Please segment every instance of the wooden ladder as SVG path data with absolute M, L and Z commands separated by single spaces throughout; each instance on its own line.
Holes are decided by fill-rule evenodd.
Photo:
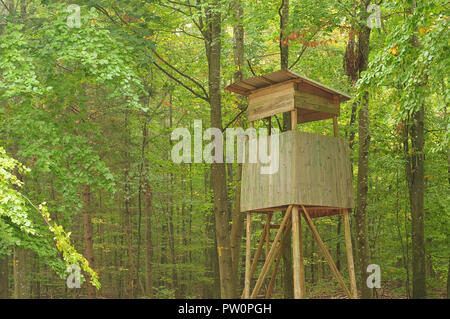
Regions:
M 291 206 L 286 212 L 283 221 L 280 225 L 271 225 L 271 223 L 273 212 L 267 213 L 265 225 L 254 256 L 251 264 L 246 262 L 246 280 L 248 289 L 243 291 L 241 298 L 250 298 L 255 299 L 270 298 L 272 294 L 282 254 L 283 246 L 289 230 L 291 222 L 290 216 Z M 260 274 L 257 278 L 253 277 L 257 267 L 258 262 L 264 261 Z M 247 214 L 247 236 L 251 235 L 251 220 L 250 213 Z M 273 229 L 279 229 L 271 247 L 270 231 Z M 265 243 L 265 258 L 260 260 L 261 253 Z M 250 288 L 251 284 L 256 278 L 256 282 L 252 292 L 250 294 Z M 268 277 L 267 275 L 273 263 L 276 263 L 271 273 Z M 247 255 L 250 251 L 249 242 L 247 239 Z

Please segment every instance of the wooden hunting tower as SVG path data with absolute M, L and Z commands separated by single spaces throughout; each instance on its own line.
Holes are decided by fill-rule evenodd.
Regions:
M 305 219 L 321 251 L 348 297 L 353 298 L 357 297 L 348 212 L 353 206 L 353 196 L 352 175 L 347 142 L 338 136 L 337 118 L 340 110 L 340 102 L 350 100 L 349 96 L 288 70 L 282 70 L 265 75 L 249 78 L 230 85 L 226 90 L 248 97 L 248 119 L 252 128 L 255 120 L 270 119 L 273 115 L 291 112 L 291 130 L 279 134 L 279 168 L 275 174 L 260 174 L 261 163 L 244 163 L 242 168 L 240 212 L 247 212 L 247 230 L 245 284 L 242 298 L 270 298 L 281 257 L 284 240 L 291 229 L 294 278 L 294 298 L 305 298 L 305 289 L 303 259 L 301 215 Z M 339 214 L 343 215 L 350 285 L 350 291 L 346 286 L 319 234 L 311 219 L 317 217 L 329 216 Z M 298 123 L 332 119 L 335 136 L 327 136 L 297 131 Z M 252 261 L 251 256 L 251 216 L 255 213 L 263 213 L 267 214 L 262 235 Z M 266 246 L 264 264 L 253 288 L 251 290 L 253 276 L 264 245 Z M 274 211 L 281 211 L 284 215 L 280 225 L 270 225 Z M 271 240 L 270 229 L 279 229 L 275 237 Z M 261 296 L 260 291 L 263 285 L 266 289 Z M 267 276 L 274 264 L 271 276 Z

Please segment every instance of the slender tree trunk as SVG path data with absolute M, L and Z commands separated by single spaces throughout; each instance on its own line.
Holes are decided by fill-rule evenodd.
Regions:
M 8 256 L 4 256 L 0 257 L 0 299 L 5 299 L 9 298 L 9 286 L 8 265 Z
M 447 282 L 447 299 L 450 299 L 450 259 L 449 257 L 448 263 L 448 267 Z
M 89 185 L 84 185 L 82 190 L 83 202 L 83 228 L 84 234 L 85 252 L 85 256 L 88 261 L 91 268 L 94 268 L 94 260 L 93 237 L 93 232 L 91 218 L 91 191 Z M 94 299 L 96 294 L 94 286 L 90 284 L 90 279 L 87 275 L 87 287 L 88 299 Z
M 170 251 L 172 279 L 172 288 L 175 293 L 175 299 L 180 299 L 181 296 L 178 283 L 177 262 L 177 258 L 175 250 L 175 239 L 173 218 L 177 210 L 175 206 L 174 198 L 173 194 L 174 190 L 174 176 L 171 171 L 168 175 L 168 197 L 167 201 L 168 205 L 168 218 L 167 222 L 168 226 L 168 239 Z M 170 94 L 169 99 L 169 129 L 172 129 L 173 113 L 173 105 L 172 101 L 174 95 Z M 169 148 L 172 148 L 172 141 L 169 136 Z M 169 158 L 166 160 L 170 160 Z
M 281 4 L 279 9 L 280 23 L 280 40 L 279 44 L 280 50 L 280 65 L 281 69 L 289 69 L 289 47 L 283 38 L 287 38 L 287 27 L 289 19 L 289 0 L 281 0 Z M 293 298 L 293 280 L 292 257 L 291 236 L 288 235 L 284 243 L 282 254 L 284 275 L 283 277 L 284 297 L 291 299 Z M 287 131 L 291 129 L 291 112 L 287 112 L 283 114 L 283 131 Z
M 396 199 L 396 223 L 402 254 L 402 259 L 403 265 L 405 269 L 406 274 L 405 285 L 406 294 L 409 299 L 410 297 L 410 287 L 408 260 L 407 254 L 404 248 L 403 239 L 401 232 L 401 226 L 399 218 L 399 209 L 400 211 L 399 204 L 400 195 L 399 192 L 399 186 L 398 171 L 397 169 L 396 176 L 396 192 L 397 190 Z M 406 241 L 406 248 L 408 244 Z
M 207 210 L 203 211 L 205 216 L 206 230 L 206 236 L 209 243 L 214 242 L 214 246 L 207 246 L 204 251 L 205 259 L 205 268 L 208 269 L 208 274 L 214 281 L 213 285 L 204 284 L 202 288 L 203 292 L 203 298 L 218 298 L 220 289 L 220 282 L 218 272 L 215 271 L 214 262 L 217 258 L 214 254 L 217 250 L 215 242 L 214 220 L 214 216 L 210 214 Z M 209 200 L 208 190 L 209 186 L 209 177 L 207 168 L 205 166 L 203 177 L 203 189 L 205 203 Z M 215 291 L 218 294 L 214 295 Z
M 175 294 L 175 299 L 179 299 L 182 298 L 181 292 L 179 288 L 178 278 L 177 265 L 177 258 L 175 248 L 175 237 L 174 230 L 173 215 L 175 210 L 171 209 L 168 218 L 169 240 L 170 254 L 171 258 L 172 278 L 172 289 L 174 290 Z
M 409 187 L 410 202 L 412 222 L 412 281 L 412 297 L 416 299 L 425 298 L 426 292 L 426 270 L 424 230 L 424 106 L 422 105 L 419 110 L 413 113 L 411 117 L 411 123 L 408 123 L 407 128 L 410 132 L 411 145 L 412 149 L 405 149 L 406 161 L 406 174 Z M 407 146 L 408 138 L 406 135 L 405 146 Z
M 29 297 L 27 289 L 26 274 L 26 268 L 27 260 L 26 251 L 22 248 L 15 248 L 13 258 L 13 267 L 14 289 L 14 299 L 23 299 Z
M 366 286 L 367 275 L 368 277 L 367 268 L 370 258 L 369 253 L 369 247 L 367 239 L 367 226 L 366 222 L 367 206 L 368 180 L 368 168 L 369 146 L 370 137 L 369 132 L 368 105 L 366 96 L 363 100 L 359 114 L 359 151 L 358 168 L 357 191 L 357 205 L 355 217 L 356 225 L 356 236 L 358 247 L 358 253 L 360 272 L 360 289 L 362 298 L 371 298 L 371 290 Z
M 41 297 L 41 282 L 39 279 L 37 280 L 36 281 L 36 288 L 35 286 L 36 294 L 36 299 L 40 299 Z M 39 262 L 39 261 L 36 257 L 35 270 L 37 277 L 40 278 L 41 274 L 41 268 Z M 66 287 L 67 289 L 67 284 Z
M 235 290 L 234 298 L 238 298 L 240 285 L 239 284 L 239 266 L 242 237 L 243 235 L 244 213 L 240 213 L 240 204 L 241 178 L 242 168 L 241 164 L 238 164 L 236 182 L 237 183 L 235 193 L 233 212 L 232 218 L 231 241 L 230 241 L 232 257 L 232 272 Z
M 369 148 L 370 144 L 369 125 L 368 92 L 364 92 L 362 98 L 358 118 L 359 149 L 358 160 L 357 195 L 357 204 L 355 217 L 356 225 L 356 236 L 358 247 L 358 253 L 360 277 L 360 289 L 362 298 L 371 298 L 371 292 L 366 283 L 368 274 L 367 267 L 370 261 L 366 220 L 367 210 L 368 179 L 369 175 Z M 368 65 L 369 52 L 370 30 L 366 24 L 367 14 L 366 10 L 371 0 L 362 0 L 360 6 L 361 29 L 359 35 L 358 47 L 359 65 L 358 69 L 360 74 L 367 69 Z
M 130 147 L 130 138 L 129 115 L 129 111 L 127 107 L 124 116 L 124 151 L 125 163 L 126 167 L 124 169 L 124 187 L 123 191 L 124 209 L 125 220 L 124 221 L 125 235 L 127 243 L 128 266 L 129 284 L 129 289 L 128 298 L 134 298 L 135 282 L 135 266 L 133 257 L 132 232 L 132 224 L 130 204 L 130 199 L 131 195 L 130 186 L 131 159 L 129 147 Z
M 211 183 L 214 199 L 214 209 L 217 247 L 219 264 L 221 293 L 221 298 L 233 298 L 235 291 L 232 270 L 232 262 L 230 242 L 230 221 L 228 217 L 226 175 L 226 168 L 224 163 L 211 163 Z M 207 9 L 207 18 L 209 27 L 206 42 L 206 46 L 209 65 L 209 76 L 208 80 L 211 111 L 211 126 L 222 130 L 221 97 L 221 90 L 220 86 L 221 80 L 220 72 L 221 68 L 221 21 L 220 6 L 218 1 L 213 1 Z
M 447 299 L 450 299 L 450 258 L 449 256 L 448 262 L 448 266 L 447 283 Z M 447 157 L 448 175 L 448 179 L 450 185 L 450 148 L 447 148 Z M 445 113 L 445 116 L 447 116 L 447 113 Z
M 132 238 L 131 212 L 130 208 L 129 191 L 128 173 L 128 169 L 126 169 L 125 174 L 125 191 L 124 189 L 125 197 L 125 233 L 127 244 L 128 265 L 129 283 L 129 291 L 128 298 L 134 298 L 134 263 L 133 259 Z
M 232 272 L 235 291 L 233 298 L 238 298 L 240 286 L 239 283 L 239 265 L 241 245 L 243 233 L 244 218 L 244 214 L 240 212 L 241 175 L 242 173 L 242 164 L 238 164 L 236 171 L 236 184 L 234 202 L 232 214 L 231 244 L 232 264 Z M 236 71 L 234 75 L 234 81 L 237 82 L 243 79 L 244 51 L 244 30 L 242 21 L 243 11 L 240 0 L 235 0 L 233 4 L 235 12 L 235 18 L 237 22 L 233 28 L 234 54 L 234 63 L 236 67 Z M 245 109 L 245 103 L 241 96 L 235 96 L 238 100 L 238 106 L 241 112 Z M 244 121 L 241 116 L 240 123 L 243 126 Z
M 287 33 L 287 27 L 289 19 L 289 0 L 281 0 L 281 5 L 279 9 L 280 23 L 280 43 L 279 41 L 280 49 L 280 54 L 281 58 L 280 62 L 281 66 L 281 69 L 288 69 L 289 65 L 288 66 L 289 60 L 289 48 L 288 44 L 283 40 L 287 38 L 288 34 Z
M 218 262 L 218 256 L 217 243 L 215 235 L 215 218 L 212 214 L 208 214 L 206 220 L 206 234 L 209 241 L 213 241 L 214 243 L 212 246 L 207 248 L 205 252 L 207 269 L 209 268 L 211 276 L 213 279 L 213 285 L 205 285 L 203 294 L 205 298 L 220 298 L 220 274 Z M 204 185 L 205 201 L 208 197 L 209 182 L 208 184 L 208 172 L 205 168 L 204 177 Z
M 145 225 L 146 229 L 145 236 L 145 293 L 147 298 L 153 298 L 153 275 L 152 260 L 153 256 L 152 233 L 152 198 L 153 194 L 149 178 L 147 177 L 143 180 L 145 180 L 145 190 L 143 194 L 145 201 Z M 145 150 L 147 144 L 148 132 L 147 127 L 147 123 L 144 123 L 142 131 L 142 136 L 143 140 L 142 147 L 143 174 L 147 176 L 148 172 L 148 161 Z
M 286 34 L 287 30 L 287 27 L 289 19 L 289 0 L 281 0 L 281 4 L 278 13 L 280 17 L 280 39 L 279 43 L 280 51 L 280 65 L 281 69 L 289 69 L 289 46 L 284 40 L 288 35 Z M 291 112 L 287 112 L 283 114 L 283 131 L 290 130 L 291 124 Z M 291 251 L 290 244 L 287 243 L 284 247 L 286 254 L 288 250 Z
M 147 184 L 146 191 L 144 195 L 146 200 L 146 208 L 145 213 L 146 211 L 146 239 L 145 250 L 146 254 L 145 265 L 146 270 L 145 279 L 145 290 L 147 298 L 153 298 L 153 288 L 152 290 L 153 282 L 153 276 L 152 259 L 153 255 L 152 236 L 152 192 L 151 188 L 149 184 Z
M 424 163 L 425 159 L 424 150 L 424 105 L 422 104 L 419 109 L 411 114 L 411 121 L 407 123 L 407 127 L 411 141 L 411 150 L 406 153 L 407 158 L 406 165 L 406 175 L 409 187 L 410 202 L 412 223 L 412 292 L 412 298 L 419 299 L 425 298 L 426 294 L 426 260 L 425 247 L 424 224 Z M 413 36 L 411 42 L 416 47 L 420 47 L 417 37 Z M 413 0 L 411 4 L 411 13 L 413 13 L 416 7 L 416 1 Z M 423 79 L 422 85 L 426 85 L 427 79 Z M 408 143 L 407 139 L 404 143 Z

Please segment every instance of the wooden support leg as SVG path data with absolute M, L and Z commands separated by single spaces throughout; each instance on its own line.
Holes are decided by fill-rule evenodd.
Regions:
M 304 267 L 304 260 L 303 241 L 302 226 L 301 219 L 301 215 L 299 211 L 299 238 L 300 258 L 300 279 L 301 297 L 299 298 L 305 298 L 306 294 L 305 276 Z
M 266 219 L 266 223 L 258 245 L 258 247 L 253 260 L 250 273 L 250 277 L 253 278 L 254 273 L 256 269 L 257 263 L 259 259 L 266 236 L 268 236 L 270 229 L 270 224 L 273 212 L 271 212 L 267 215 Z
M 270 229 L 270 224 L 273 213 L 271 212 L 267 214 L 265 227 L 264 228 L 259 241 L 258 247 L 253 258 L 253 261 L 251 261 L 251 256 L 250 259 L 251 267 L 249 273 L 249 275 L 250 281 L 253 277 L 254 273 L 256 269 L 257 263 L 259 259 L 266 236 L 269 233 Z M 241 294 L 241 298 L 246 298 L 245 295 L 245 291 Z
M 273 287 L 277 273 L 282 254 L 282 252 L 286 238 L 288 234 L 288 230 L 291 225 L 290 226 L 289 220 L 287 225 L 286 225 L 282 240 L 277 250 L 276 254 L 276 258 L 275 265 L 268 287 L 266 295 L 266 299 L 270 298 L 272 293 Z
M 290 218 L 291 211 L 292 209 L 292 205 L 288 207 L 288 208 L 275 238 L 272 244 L 272 246 L 266 259 L 263 267 L 256 283 L 253 291 L 250 298 L 254 299 L 257 295 L 266 276 L 268 271 L 274 260 L 275 254 L 276 249 L 282 233 L 286 226 L 287 222 Z
M 334 136 L 337 137 L 338 137 L 339 133 L 338 132 L 338 125 L 337 116 L 333 116 L 333 122 Z
M 292 247 L 294 271 L 293 277 L 294 281 L 294 299 L 303 299 L 305 296 L 304 269 L 303 264 L 303 256 L 301 226 L 301 222 L 299 216 L 299 210 L 298 206 L 294 206 L 292 210 Z
M 250 273 L 251 261 L 251 214 L 249 211 L 247 214 L 246 241 L 246 252 L 245 269 L 245 273 L 244 294 L 243 298 L 248 299 L 250 296 L 250 291 L 251 277 Z
M 297 110 L 295 107 L 295 109 L 291 111 L 291 130 L 296 131 L 297 129 Z
M 317 242 L 319 247 L 321 250 L 325 258 L 329 264 L 331 269 L 335 275 L 338 280 L 339 283 L 350 300 L 352 297 L 352 295 L 346 286 L 342 277 L 334 263 L 331 256 L 326 247 L 321 239 L 319 234 L 312 221 L 308 213 L 303 205 L 302 206 L 302 207 L 304 214 L 305 219 L 308 225 L 311 230 L 313 235 Z
M 269 221 L 269 226 L 267 230 L 267 232 L 265 238 L 266 242 L 265 243 L 265 254 L 266 258 L 268 254 L 269 253 L 270 245 L 270 223 Z
M 347 209 L 346 208 L 343 212 L 344 226 L 345 240 L 346 246 L 346 251 L 350 281 L 350 288 L 352 297 L 356 299 L 358 298 L 356 285 L 356 281 L 354 265 L 351 236 L 349 218 Z

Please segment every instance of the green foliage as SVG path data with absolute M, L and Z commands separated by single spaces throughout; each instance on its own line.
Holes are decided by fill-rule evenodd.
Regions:
M 0 227 L 2 231 L 0 233 L 0 255 L 4 254 L 9 252 L 10 247 L 24 247 L 33 249 L 41 255 L 43 254 L 39 248 L 40 237 L 46 236 L 35 229 L 29 214 L 29 208 L 30 206 L 38 210 L 49 230 L 54 236 L 54 240 L 57 248 L 62 254 L 62 258 L 67 266 L 73 264 L 80 265 L 83 270 L 90 275 L 91 283 L 100 290 L 100 284 L 97 273 L 90 268 L 88 262 L 72 245 L 69 238 L 70 233 L 66 234 L 62 226 L 54 222 L 50 223 L 51 219 L 47 208 L 44 203 L 40 205 L 38 209 L 23 195 L 18 191 L 24 185 L 17 177 L 14 172 L 21 175 L 30 171 L 27 168 L 17 161 L 7 156 L 4 149 L 0 146 Z M 48 265 L 59 271 L 62 278 L 64 278 L 64 274 L 56 263 Z M 28 235 L 24 238 L 23 234 Z
M 186 1 L 86 0 L 77 2 L 81 7 L 81 28 L 67 27 L 67 2 L 31 1 L 24 17 L 19 14 L 7 16 L 7 24 L 0 24 L 0 140 L 11 157 L 0 147 L 0 255 L 10 254 L 14 247 L 28 248 L 44 267 L 32 280 L 48 283 L 48 290 L 66 296 L 64 282 L 53 283 L 47 271 L 48 266 L 64 279 L 67 264 L 78 264 L 90 278 L 93 285 L 100 290 L 99 275 L 102 279 L 100 295 L 111 297 L 127 297 L 132 284 L 138 297 L 144 297 L 146 270 L 151 265 L 154 297 L 161 298 L 213 296 L 218 280 L 213 197 L 210 187 L 210 166 L 205 164 L 176 165 L 170 159 L 170 134 L 174 127 L 186 127 L 192 132 L 192 121 L 202 119 L 204 129 L 209 126 L 210 112 L 207 96 L 209 71 L 205 45 L 208 1 Z M 383 288 L 388 281 L 399 294 L 406 294 L 406 280 L 411 278 L 411 218 L 405 171 L 405 157 L 401 132 L 403 121 L 423 102 L 426 108 L 425 143 L 425 214 L 426 252 L 430 286 L 440 288 L 448 272 L 449 199 L 448 194 L 449 91 L 448 86 L 448 7 L 442 0 L 418 1 L 416 10 L 410 14 L 410 1 L 397 0 L 381 2 L 382 29 L 371 29 L 369 66 L 355 86 L 349 81 L 342 67 L 351 29 L 359 30 L 364 21 L 357 21 L 359 3 L 351 0 L 331 1 L 290 1 L 290 20 L 282 35 L 289 47 L 289 63 L 294 71 L 354 96 L 354 100 L 341 104 L 339 123 L 341 137 L 355 133 L 352 155 L 355 184 L 358 170 L 358 135 L 356 122 L 349 122 L 359 111 L 353 107 L 363 93 L 369 92 L 370 150 L 367 211 L 368 235 L 371 261 L 381 266 Z M 222 36 L 221 76 L 222 88 L 229 84 L 235 72 L 233 27 L 241 21 L 244 27 L 244 77 L 278 70 L 280 63 L 280 1 L 242 0 L 243 14 L 242 21 L 236 19 L 232 0 L 220 1 Z M 345 264 L 343 230 L 337 235 L 338 219 L 334 217 L 314 220 L 333 256 L 337 257 L 337 244 L 341 247 L 341 267 Z M 224 92 L 222 99 L 223 125 L 236 126 L 247 121 L 235 117 L 241 112 L 235 95 Z M 96 264 L 94 268 L 78 251 L 84 249 L 82 212 L 91 217 Z M 305 260 L 307 281 L 311 281 L 311 267 L 322 267 L 316 245 L 312 251 L 310 234 L 305 228 Z M 334 132 L 329 120 L 298 125 L 302 131 L 330 135 Z M 325 277 L 319 282 L 307 282 L 313 296 L 330 296 L 335 287 Z M 227 193 L 230 209 L 236 194 L 236 164 L 227 167 Z M 254 243 L 258 240 L 265 216 L 254 218 Z M 90 190 L 90 201 L 84 201 L 82 190 L 87 186 Z M 276 282 L 276 296 L 282 296 L 282 285 Z M 256 127 L 267 127 L 267 121 L 258 121 Z M 282 218 L 276 213 L 273 221 L 279 224 Z M 271 121 L 276 128 L 282 116 Z M 31 203 L 43 203 L 37 208 Z
M 44 220 L 48 226 L 48 228 L 53 234 L 57 249 L 62 253 L 62 257 L 68 266 L 71 265 L 77 265 L 86 272 L 89 276 L 91 284 L 100 290 L 101 285 L 98 278 L 98 274 L 90 268 L 89 263 L 85 257 L 81 254 L 77 252 L 70 242 L 70 232 L 66 233 L 61 225 L 56 224 L 55 222 L 51 222 L 50 214 L 44 202 L 39 205 L 39 209 Z
M 7 156 L 5 150 L 0 146 L 0 227 L 2 231 L 0 233 L 0 254 L 3 254 L 9 251 L 7 247 L 14 245 L 21 245 L 21 240 L 16 234 L 17 231 L 23 232 L 28 234 L 35 235 L 36 231 L 32 224 L 31 218 L 29 218 L 25 200 L 17 189 L 21 187 L 23 183 L 20 181 L 14 173 L 15 169 L 20 174 L 26 173 L 27 169 L 17 161 Z

